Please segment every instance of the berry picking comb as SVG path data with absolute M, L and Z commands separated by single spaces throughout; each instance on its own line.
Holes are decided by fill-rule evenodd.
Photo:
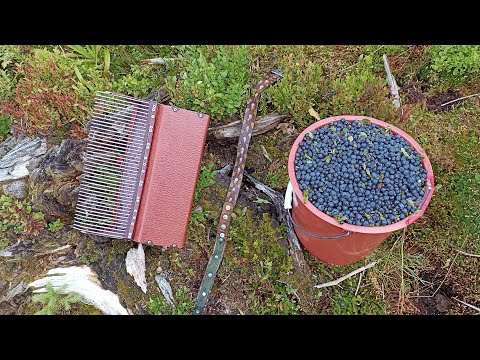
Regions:
M 150 245 L 183 247 L 196 183 L 198 175 L 210 117 L 205 114 L 195 112 L 111 92 L 97 92 L 94 110 L 94 117 L 90 126 L 84 164 L 84 171 L 80 186 L 73 227 L 84 233 L 116 238 L 123 238 Z

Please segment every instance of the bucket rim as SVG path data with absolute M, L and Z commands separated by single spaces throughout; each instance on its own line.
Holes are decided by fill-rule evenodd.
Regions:
M 358 233 L 363 233 L 376 234 L 396 231 L 408 226 L 423 216 L 434 192 L 434 176 L 432 167 L 428 157 L 422 147 L 409 135 L 398 127 L 383 121 L 368 116 L 356 115 L 337 115 L 322 119 L 310 125 L 301 132 L 296 139 L 291 148 L 288 160 L 288 172 L 295 196 L 294 198 L 303 199 L 303 194 L 296 179 L 294 164 L 295 156 L 300 143 L 308 133 L 328 124 L 345 119 L 345 120 L 350 121 L 368 119 L 371 123 L 376 124 L 384 128 L 390 128 L 391 132 L 404 138 L 423 158 L 422 162 L 424 167 L 427 171 L 426 189 L 425 194 L 420 203 L 419 212 L 411 214 L 405 218 L 397 222 L 388 225 L 380 226 L 363 226 L 347 224 L 348 223 L 341 224 L 334 218 L 319 210 L 308 200 L 304 205 L 316 216 L 322 220 L 343 230 Z

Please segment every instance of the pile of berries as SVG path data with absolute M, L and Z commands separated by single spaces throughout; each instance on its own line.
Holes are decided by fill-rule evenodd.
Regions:
M 294 162 L 296 178 L 304 195 L 304 201 L 309 201 L 319 210 L 335 218 L 341 223 L 364 226 L 383 226 L 397 222 L 416 211 L 425 191 L 426 177 L 427 172 L 422 164 L 422 158 L 410 144 L 399 135 L 394 135 L 390 130 L 371 123 L 367 119 L 350 122 L 342 119 L 308 133 L 299 145 Z

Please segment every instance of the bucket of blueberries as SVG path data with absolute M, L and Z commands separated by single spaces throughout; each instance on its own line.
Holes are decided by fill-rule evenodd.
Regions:
M 315 257 L 330 264 L 339 265 L 351 264 L 364 258 L 393 232 L 406 227 L 424 215 L 434 191 L 434 175 L 430 161 L 421 146 L 411 137 L 400 129 L 385 122 L 366 116 L 343 115 L 326 118 L 311 125 L 300 134 L 293 145 L 289 156 L 288 167 L 290 182 L 288 191 L 292 192 L 292 207 L 291 216 L 297 236 L 304 247 Z

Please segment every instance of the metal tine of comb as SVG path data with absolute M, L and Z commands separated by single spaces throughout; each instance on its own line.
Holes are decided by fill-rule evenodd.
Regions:
M 101 195 L 103 196 L 102 201 L 106 202 L 114 200 L 116 201 L 119 199 L 130 199 L 134 197 L 128 195 L 124 196 L 123 194 L 118 194 L 118 192 L 114 192 L 113 190 L 106 190 L 102 189 L 102 191 L 92 188 L 90 186 L 86 186 L 82 188 L 82 190 L 87 191 L 88 190 L 91 194 L 96 195 Z M 115 204 L 115 202 L 112 203 Z
M 89 233 L 94 235 L 107 236 L 113 238 L 122 239 L 124 238 L 120 233 L 112 231 L 110 231 L 100 228 L 93 228 L 89 226 L 83 226 L 78 224 L 74 224 L 72 227 L 82 232 Z
M 89 163 L 93 163 L 93 164 L 98 166 L 97 171 L 102 171 L 106 172 L 106 169 L 110 169 L 115 171 L 121 171 L 125 170 L 132 169 L 132 170 L 137 169 L 138 165 L 131 165 L 127 162 L 129 159 L 117 161 L 119 163 L 111 165 L 113 164 L 111 163 L 116 161 L 115 157 L 109 159 L 107 158 L 106 160 L 104 156 L 100 156 L 96 155 L 90 155 L 89 159 Z
M 91 122 L 84 164 L 84 171 L 81 182 L 73 227 L 83 232 L 115 238 L 130 238 L 135 219 L 136 208 L 139 198 L 140 181 L 145 171 L 146 161 L 148 157 L 147 140 L 153 124 L 156 102 L 138 99 L 125 95 L 102 91 L 96 93 L 96 99 L 93 111 L 94 117 Z
M 114 211 L 113 210 L 106 214 L 105 212 L 101 213 L 96 212 L 92 212 L 87 209 L 79 207 L 79 213 L 74 217 L 79 218 L 81 218 L 85 220 L 95 221 L 100 220 L 111 221 L 113 216 Z M 123 215 L 118 216 L 115 212 L 115 215 L 117 215 L 117 218 L 124 219 L 128 219 L 128 213 Z M 91 214 L 95 214 L 95 218 L 91 218 Z
M 135 104 L 116 100 L 112 101 L 101 97 L 97 97 L 97 101 L 94 106 L 94 108 L 105 107 L 109 107 L 113 110 L 108 111 L 110 112 L 114 111 L 118 111 L 120 115 L 130 112 L 133 110 L 139 112 L 139 114 L 147 114 L 149 110 L 149 106 L 144 106 L 139 104 Z M 116 112 L 114 116 L 117 116 Z M 115 109 L 120 109 L 118 110 Z
M 140 115 L 148 115 L 148 111 L 149 111 L 148 107 L 142 107 L 135 105 L 126 105 L 127 107 L 124 106 L 124 104 L 118 104 L 106 101 L 98 103 L 94 106 L 94 110 L 97 110 L 101 115 L 110 116 L 112 112 L 115 112 L 114 117 L 128 116 L 132 116 L 133 114 Z M 145 119 L 141 119 L 140 121 L 145 121 Z
M 104 174 L 102 174 L 98 176 L 90 174 L 84 174 L 89 183 L 91 183 L 96 184 L 100 186 L 104 184 L 108 187 L 113 185 L 116 190 L 115 186 L 119 184 L 118 181 L 114 181 L 117 179 L 110 177 Z M 136 182 L 133 180 L 122 180 L 124 185 L 127 186 L 135 186 Z
M 107 92 L 103 91 L 97 91 L 96 96 L 98 100 L 97 102 L 103 101 L 103 99 L 109 100 L 118 103 L 118 104 L 125 103 L 128 105 L 140 105 L 144 106 L 146 103 L 148 106 L 148 100 L 144 100 L 135 98 L 127 95 L 120 96 L 116 93 Z
M 114 211 L 118 218 L 127 217 L 128 217 L 128 213 L 120 214 L 120 215 L 116 213 L 116 209 L 107 209 L 109 210 L 102 209 L 101 208 L 102 212 L 94 212 L 90 211 L 90 209 L 85 207 L 81 205 L 79 205 L 79 213 L 77 217 L 84 217 L 88 215 L 89 214 L 95 213 L 97 215 L 96 218 L 101 219 L 107 219 L 111 220 Z
M 95 107 L 93 113 L 97 122 L 101 120 L 107 121 L 111 121 L 112 120 L 112 116 L 108 114 L 114 111 L 118 111 L 118 109 L 111 109 L 99 108 Z M 121 111 L 117 114 L 119 115 L 115 114 L 114 120 L 118 123 L 128 123 L 131 119 L 133 115 L 138 116 L 146 116 L 149 114 L 144 114 L 134 111 L 129 111 L 124 113 Z
M 119 167 L 117 166 L 111 166 L 106 162 L 94 162 L 94 160 L 90 160 L 87 162 L 85 162 L 84 167 L 87 170 L 91 170 L 92 175 L 96 175 L 101 176 L 104 174 L 111 177 L 115 175 L 120 173 L 125 176 L 133 175 L 137 174 L 136 173 L 135 169 L 130 170 L 129 168 L 125 168 L 119 169 Z M 103 170 L 95 172 L 93 166 L 102 166 Z
M 116 228 L 120 230 L 125 230 L 129 224 L 123 219 L 119 219 L 114 217 L 104 218 L 97 214 L 85 213 L 85 216 L 78 216 L 75 220 L 82 222 L 82 225 L 89 226 L 97 228 L 108 227 L 115 225 L 113 221 L 123 220 L 124 224 L 123 227 Z
M 108 105 L 112 107 L 121 108 L 122 108 L 122 111 L 127 111 L 133 109 L 137 109 L 142 111 L 146 113 L 148 113 L 149 108 L 149 104 L 147 103 L 146 105 L 138 103 L 132 103 L 118 98 L 116 99 L 110 99 L 101 95 L 97 96 L 97 100 L 94 106 L 95 107 L 99 106 Z
M 139 133 L 132 133 L 133 130 L 126 128 L 131 125 L 118 123 L 114 124 L 109 123 L 106 121 L 100 121 L 92 121 L 92 125 L 95 124 L 96 126 L 95 132 L 91 135 L 102 135 L 106 131 L 110 132 L 113 136 L 119 137 L 119 140 L 126 136 L 133 136 L 133 138 L 141 138 L 144 133 L 140 131 Z
M 78 199 L 82 199 L 82 203 L 76 204 L 80 208 L 84 207 L 88 210 L 95 211 L 95 210 L 104 211 L 113 211 L 119 213 L 124 212 L 124 208 L 120 209 L 118 207 L 117 198 L 113 198 L 105 197 L 103 194 L 101 195 L 96 192 L 91 192 L 88 198 L 83 195 Z M 129 200 L 135 198 L 126 196 L 121 199 Z M 95 203 L 97 202 L 101 202 L 101 204 Z M 92 198 L 96 199 L 93 202 Z M 92 207 L 93 204 L 96 207 Z
M 103 216 L 99 214 L 87 212 L 82 216 L 78 215 L 77 219 L 80 219 L 85 225 L 89 224 L 94 225 L 112 225 L 112 219 L 115 219 L 115 221 L 121 220 L 125 223 L 122 228 L 124 229 L 128 226 L 127 222 L 128 218 L 119 219 L 118 217 L 116 218 L 109 217 Z
M 85 174 L 85 181 L 84 183 L 89 185 L 89 186 L 98 188 L 99 190 L 103 190 L 104 187 L 106 191 L 107 190 L 111 189 L 117 191 L 118 191 L 118 186 L 120 183 L 115 179 L 104 174 L 99 174 L 98 176 L 90 174 Z M 122 185 L 127 188 L 130 187 L 133 189 L 136 185 L 136 182 L 132 180 L 128 180 L 124 179 L 126 180 L 122 180 Z M 82 184 L 83 186 L 83 181 Z
M 144 132 L 142 130 L 137 134 L 132 134 L 131 129 L 127 129 L 130 125 L 127 123 L 123 124 L 118 122 L 114 124 L 108 120 L 99 119 L 95 118 L 95 121 L 92 121 L 92 125 L 95 124 L 95 130 L 100 132 L 98 133 L 93 133 L 93 135 L 101 135 L 105 131 L 109 131 L 116 136 L 123 136 L 130 135 L 139 139 Z
M 111 143 L 107 141 L 104 141 L 102 145 L 98 145 L 92 144 L 87 152 L 89 154 L 93 154 L 100 153 L 105 156 L 116 156 L 123 155 L 118 147 L 118 143 L 117 143 L 115 148 L 110 147 L 110 148 L 105 149 L 105 145 L 110 145 Z M 130 147 L 130 151 L 134 151 L 139 152 L 142 148 L 138 145 L 131 145 Z M 100 137 L 99 140 L 101 140 Z
M 101 196 L 103 196 L 105 201 L 111 200 L 112 198 L 117 199 L 129 199 L 133 197 L 134 191 L 130 191 L 129 193 L 124 192 L 121 194 L 118 193 L 118 190 L 112 188 L 108 189 L 99 188 L 91 187 L 90 185 L 86 185 L 82 187 L 82 190 L 88 190 L 91 194 Z
M 102 131 L 98 133 L 92 133 L 91 137 L 93 144 L 95 144 L 95 140 L 99 141 L 101 140 L 106 142 L 117 147 L 123 146 L 129 143 L 129 140 L 139 142 L 143 138 L 132 136 L 132 139 L 125 139 L 128 134 L 123 134 L 117 131 L 103 129 L 99 127 L 99 129 L 95 131 Z M 112 139 L 112 137 L 118 137 L 114 142 Z M 135 145 L 134 143 L 130 145 Z
M 115 208 L 107 210 L 100 209 L 103 211 L 101 212 L 96 211 L 92 211 L 83 207 L 79 206 L 79 212 L 75 218 L 81 218 L 87 221 L 85 222 L 92 221 L 102 220 L 105 222 L 112 221 L 114 218 L 118 220 L 123 219 L 126 224 L 129 216 L 129 213 L 119 214 Z M 96 217 L 92 217 L 93 214 Z
M 116 136 L 121 135 L 132 135 L 134 139 L 135 138 L 139 138 L 138 139 L 142 138 L 143 133 L 135 134 L 130 134 L 128 133 L 129 129 L 115 127 L 110 124 L 105 123 L 97 121 L 98 122 L 94 122 L 96 126 L 96 130 L 101 132 L 92 135 L 97 135 L 99 136 L 104 135 L 104 131 L 108 131 L 112 134 Z M 127 126 L 126 124 L 125 127 Z M 119 139 L 114 139 L 117 140 Z

